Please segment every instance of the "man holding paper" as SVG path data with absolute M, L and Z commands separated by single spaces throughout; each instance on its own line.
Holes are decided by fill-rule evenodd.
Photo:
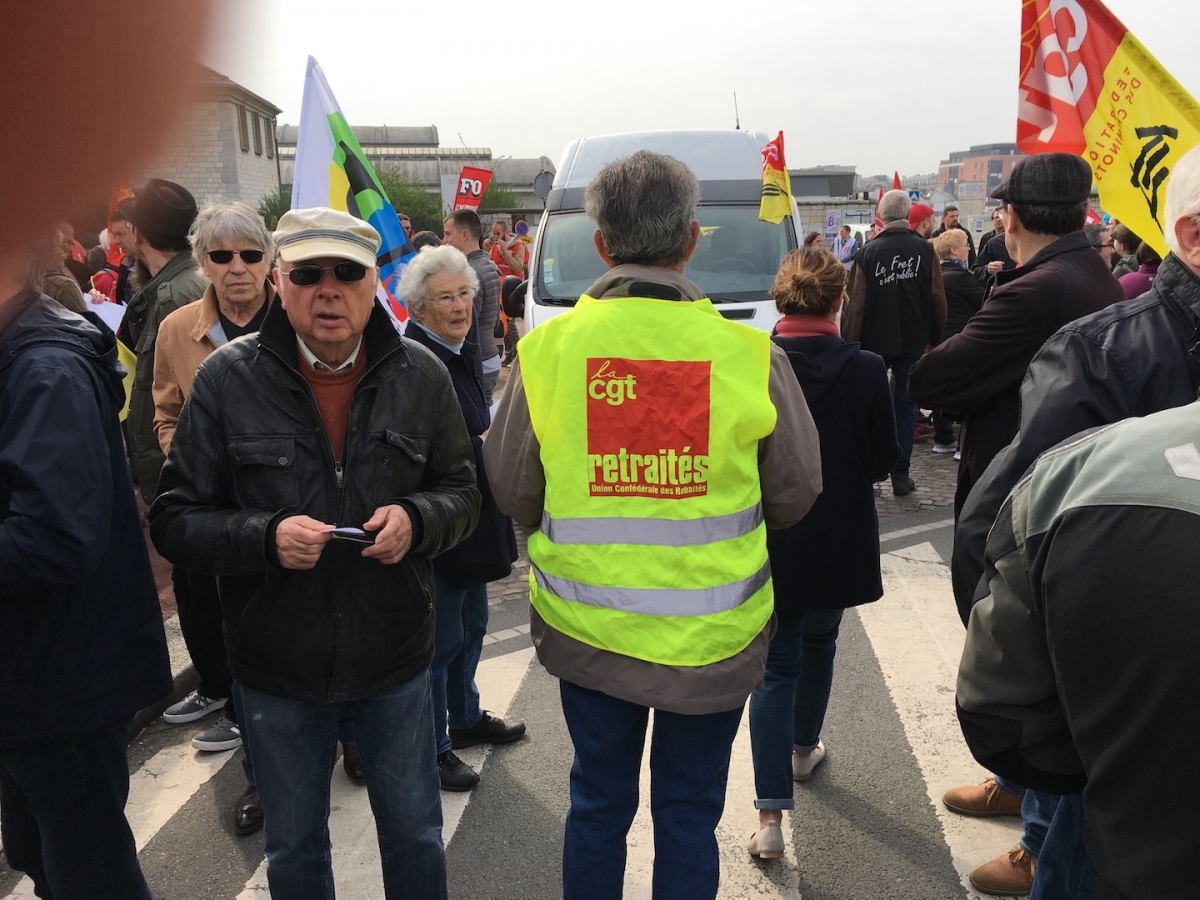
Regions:
M 348 701 L 380 839 L 386 897 L 445 898 L 446 877 L 429 682 L 434 630 L 431 558 L 459 542 L 476 524 L 480 503 L 470 441 L 449 375 L 433 354 L 401 338 L 375 298 L 379 236 L 372 226 L 341 211 L 321 208 L 288 211 L 276 231 L 278 303 L 270 307 L 258 333 L 226 344 L 205 359 L 181 412 L 151 518 L 151 534 L 161 552 L 177 566 L 218 575 L 231 671 L 236 681 L 266 823 L 266 852 L 272 897 L 333 898 L 327 826 L 329 781 L 336 757 L 339 704 Z

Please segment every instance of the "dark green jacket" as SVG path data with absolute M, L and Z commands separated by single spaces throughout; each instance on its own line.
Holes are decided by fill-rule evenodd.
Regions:
M 133 349 L 138 358 L 131 394 L 127 424 L 131 455 L 143 499 L 149 505 L 156 495 L 160 471 L 166 459 L 153 430 L 155 408 L 152 394 L 155 345 L 159 326 L 164 318 L 175 309 L 199 299 L 207 289 L 210 281 L 201 273 L 193 254 L 185 252 L 174 257 L 132 297 L 125 316 L 128 329 L 123 326 L 122 331 L 135 336 Z

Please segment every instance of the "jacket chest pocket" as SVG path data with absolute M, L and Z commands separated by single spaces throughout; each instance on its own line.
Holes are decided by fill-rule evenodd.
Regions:
M 228 443 L 228 454 L 237 498 L 242 506 L 272 510 L 297 507 L 299 500 L 299 482 L 295 456 L 296 450 L 294 437 L 232 437 Z
M 381 435 L 376 450 L 375 462 L 374 499 L 377 504 L 392 502 L 421 489 L 424 479 L 431 440 L 428 435 L 408 435 L 388 430 Z

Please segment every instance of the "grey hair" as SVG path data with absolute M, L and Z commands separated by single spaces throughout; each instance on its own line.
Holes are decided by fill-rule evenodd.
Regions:
M 907 220 L 912 206 L 912 200 L 906 191 L 900 190 L 892 190 L 885 193 L 879 202 L 878 211 L 879 217 L 885 224 L 899 220 Z
M 189 231 L 188 239 L 192 247 L 195 258 L 203 265 L 207 260 L 207 252 L 220 242 L 232 238 L 240 238 L 265 251 L 267 260 L 273 265 L 275 258 L 275 244 L 262 216 L 258 211 L 241 201 L 216 202 L 205 205 L 199 212 Z
M 1165 225 L 1164 236 L 1171 251 L 1178 254 L 1180 250 L 1175 232 L 1175 223 L 1182 217 L 1200 215 L 1200 145 L 1185 154 L 1175 166 L 1168 183 L 1163 219 Z
M 462 252 L 449 245 L 422 248 L 414 259 L 407 264 L 401 276 L 398 291 L 412 312 L 417 313 L 423 312 L 425 304 L 426 283 L 429 278 L 443 271 L 464 275 L 473 293 L 479 289 L 479 278 Z
M 585 211 L 596 222 L 611 260 L 618 265 L 632 263 L 670 265 L 684 261 L 691 238 L 691 227 L 700 195 L 699 183 L 694 173 L 680 161 L 670 156 L 642 150 L 625 159 L 606 165 L 589 184 L 585 193 Z

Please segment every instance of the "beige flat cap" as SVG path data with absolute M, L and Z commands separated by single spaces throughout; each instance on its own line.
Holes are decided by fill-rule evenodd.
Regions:
M 354 261 L 370 267 L 375 266 L 381 239 L 378 233 L 371 225 L 343 211 L 319 207 L 306 209 L 290 210 L 281 217 L 274 235 L 280 259 L 292 263 L 324 257 L 335 257 Z

